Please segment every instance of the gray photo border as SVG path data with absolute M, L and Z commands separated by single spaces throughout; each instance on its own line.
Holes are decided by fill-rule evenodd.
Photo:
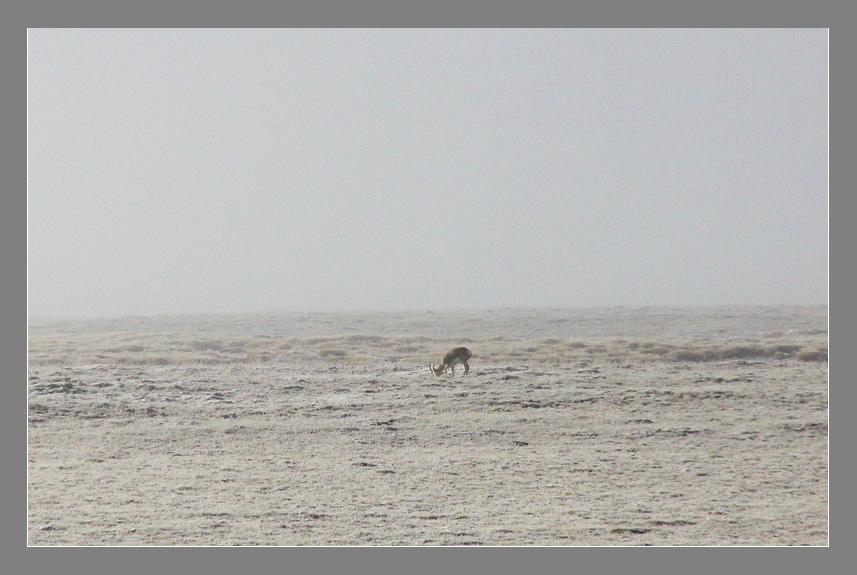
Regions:
M 777 573 L 839 572 L 846 559 L 825 548 L 530 548 L 349 548 L 27 548 L 26 419 L 26 325 L 26 224 L 27 197 L 26 148 L 19 143 L 26 130 L 25 95 L 18 84 L 10 81 L 3 86 L 4 144 L 5 188 L 12 191 L 3 195 L 3 288 L 3 353 L 2 453 L 16 463 L 2 467 L 2 554 L 12 573 L 119 573 L 184 572 L 212 574 L 246 572 L 458 573 L 463 572 L 520 573 L 630 573 L 709 573 L 742 572 Z M 831 2 L 782 3 L 773 0 L 716 3 L 605 1 L 583 6 L 552 0 L 513 3 L 482 0 L 437 3 L 378 1 L 284 3 L 262 2 L 205 3 L 201 0 L 118 4 L 104 0 L 52 2 L 34 0 L 3 8 L 4 75 L 20 80 L 26 71 L 27 28 L 58 27 L 662 27 L 796 27 L 829 28 L 842 19 L 847 8 L 834 9 Z M 831 356 L 845 359 L 832 372 L 838 379 L 829 387 L 839 414 L 832 445 L 840 452 L 853 434 L 851 419 L 843 414 L 853 392 L 845 377 L 851 371 L 845 345 L 830 346 Z M 851 310 L 847 307 L 832 325 L 846 343 L 851 333 Z M 845 186 L 830 186 L 837 208 L 846 207 Z M 851 505 L 842 500 L 830 523 L 850 516 Z M 836 470 L 843 478 L 853 458 L 840 456 Z M 831 158 L 843 157 L 848 148 L 831 146 Z M 839 47 L 849 35 L 843 30 L 835 45 Z M 843 136 L 847 129 L 831 130 L 832 137 Z M 844 219 L 843 210 L 837 209 L 832 219 Z

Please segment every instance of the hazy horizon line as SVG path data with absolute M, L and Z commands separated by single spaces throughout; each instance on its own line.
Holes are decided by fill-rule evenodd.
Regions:
M 630 309 L 707 309 L 730 308 L 800 308 L 829 307 L 829 303 L 728 303 L 724 304 L 608 304 L 569 306 L 544 305 L 540 306 L 526 305 L 511 305 L 479 307 L 411 308 L 389 309 L 355 308 L 299 310 L 233 311 L 172 312 L 132 314 L 61 316 L 37 315 L 28 314 L 28 324 L 31 320 L 50 321 L 92 321 L 137 318 L 191 317 L 246 316 L 299 315 L 303 314 L 316 315 L 361 315 L 384 314 L 421 314 L 467 312 L 485 312 L 519 310 L 591 310 L 625 308 Z

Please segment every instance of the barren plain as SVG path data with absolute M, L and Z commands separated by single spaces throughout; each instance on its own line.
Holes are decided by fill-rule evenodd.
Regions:
M 135 317 L 70 321 L 31 318 L 28 336 L 28 543 L 37 546 L 316 546 L 338 545 L 633 546 L 828 545 L 828 307 L 761 307 L 516 309 L 371 313 L 284 313 L 206 316 Z M 469 374 L 433 376 L 427 367 L 449 348 L 461 345 L 473 350 Z

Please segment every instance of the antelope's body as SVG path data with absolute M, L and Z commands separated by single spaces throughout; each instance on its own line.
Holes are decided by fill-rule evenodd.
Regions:
M 441 363 L 436 367 L 430 363 L 430 370 L 437 376 L 443 374 L 448 368 L 454 376 L 454 365 L 463 363 L 466 375 L 469 371 L 468 361 L 472 356 L 471 351 L 464 347 L 458 347 L 448 351 L 443 357 Z

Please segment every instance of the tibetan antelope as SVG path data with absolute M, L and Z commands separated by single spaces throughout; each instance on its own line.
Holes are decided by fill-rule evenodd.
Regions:
M 436 367 L 430 362 L 430 368 L 434 375 L 438 376 L 442 374 L 449 368 L 454 376 L 454 365 L 463 363 L 466 375 L 469 371 L 468 361 L 472 356 L 471 351 L 464 347 L 457 347 L 449 351 L 442 357 L 442 362 Z

